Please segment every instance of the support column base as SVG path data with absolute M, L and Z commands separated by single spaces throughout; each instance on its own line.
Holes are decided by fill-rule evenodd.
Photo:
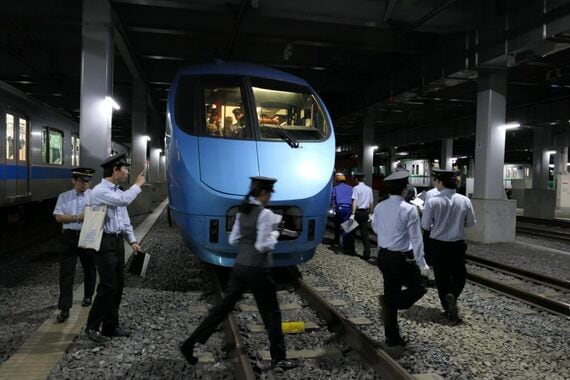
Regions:
M 516 201 L 510 200 L 470 199 L 473 205 L 477 223 L 472 227 L 465 229 L 467 239 L 472 241 L 484 243 L 515 242 L 516 220 Z
M 523 215 L 529 217 L 548 219 L 555 219 L 556 195 L 555 190 L 537 189 L 525 189 L 524 196 L 524 203 L 523 207 L 524 209 Z

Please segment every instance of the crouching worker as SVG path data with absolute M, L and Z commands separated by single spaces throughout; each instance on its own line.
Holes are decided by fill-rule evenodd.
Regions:
M 407 342 L 400 334 L 397 317 L 398 310 L 409 308 L 427 292 L 423 284 L 422 275 L 427 276 L 430 270 L 424 259 L 422 231 L 421 233 L 419 214 L 416 207 L 406 202 L 405 197 L 408 191 L 407 187 L 408 183 L 409 171 L 397 171 L 383 180 L 388 184 L 390 197 L 378 204 L 375 208 L 372 226 L 378 238 L 378 251 L 377 264 L 383 276 L 384 284 L 384 294 L 379 297 L 382 316 L 384 323 L 386 342 L 387 346 L 405 346 Z M 403 285 L 406 289 L 402 290 Z
M 237 302 L 248 289 L 252 291 L 269 336 L 272 367 L 278 367 L 286 369 L 294 368 L 298 365 L 295 361 L 286 359 L 286 351 L 284 337 L 281 326 L 282 320 L 275 285 L 270 273 L 272 262 L 271 252 L 277 243 L 279 232 L 274 230 L 274 216 L 272 212 L 264 207 L 269 203 L 276 179 L 264 177 L 251 177 L 250 191 L 244 198 L 238 213 L 229 238 L 229 244 L 239 244 L 238 254 L 226 289 L 224 298 L 220 304 L 211 309 L 208 315 L 185 342 L 179 347 L 188 364 L 195 364 L 198 360 L 193 354 L 194 344 L 199 343 L 204 344 L 232 310 Z

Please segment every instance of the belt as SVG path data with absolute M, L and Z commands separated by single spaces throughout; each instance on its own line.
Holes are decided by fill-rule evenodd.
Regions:
M 336 207 L 350 207 L 353 205 L 347 204 L 338 204 L 340 205 L 336 205 Z
M 62 232 L 64 234 L 79 235 L 81 231 L 79 230 L 67 229 L 63 229 Z
M 370 209 L 368 208 L 358 208 L 357 211 L 367 211 Z
M 122 232 L 118 232 L 114 233 L 103 232 L 103 236 L 105 236 L 115 238 L 121 238 L 123 237 L 123 233 Z
M 378 251 L 381 253 L 393 254 L 402 255 L 408 257 L 412 257 L 413 259 L 413 252 L 412 250 L 408 251 L 393 251 L 386 248 L 382 248 L 380 247 Z

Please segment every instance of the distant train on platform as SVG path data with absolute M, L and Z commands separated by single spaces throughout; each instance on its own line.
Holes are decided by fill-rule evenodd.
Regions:
M 265 176 L 278 178 L 269 208 L 283 216 L 284 228 L 293 231 L 295 236 L 282 236 L 273 254 L 274 267 L 295 265 L 311 259 L 324 234 L 330 197 L 335 154 L 335 141 L 331 119 L 322 101 L 307 82 L 295 76 L 276 70 L 256 65 L 240 63 L 217 62 L 182 69 L 175 78 L 169 93 L 165 142 L 170 209 L 187 244 L 201 260 L 220 266 L 232 266 L 237 252 L 237 247 L 229 245 L 228 238 L 240 203 L 249 189 L 250 176 Z
M 0 81 L 0 138 L 3 142 L 0 146 L 0 207 L 4 208 L 29 204 L 33 202 L 54 199 L 62 192 L 70 188 L 71 169 L 81 165 L 80 150 L 79 125 L 75 120 L 8 85 Z M 113 150 L 128 151 L 126 147 L 113 143 Z M 2 211 L 4 215 L 12 212 Z

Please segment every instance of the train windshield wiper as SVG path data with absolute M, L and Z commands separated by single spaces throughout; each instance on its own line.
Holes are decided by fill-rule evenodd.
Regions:
M 275 128 L 276 127 L 281 131 L 282 135 L 282 137 L 288 144 L 290 146 L 293 148 L 299 148 L 299 143 L 291 133 L 284 128 L 279 125 L 280 124 L 275 124 Z

